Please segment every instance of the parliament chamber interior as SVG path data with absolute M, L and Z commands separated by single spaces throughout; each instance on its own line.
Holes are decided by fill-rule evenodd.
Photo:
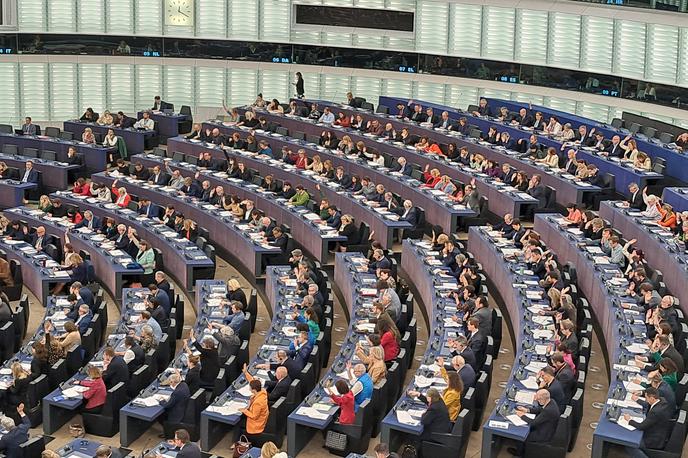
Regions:
M 688 0 L 117 0 L 0 0 L 0 458 L 206 458 L 306 458 L 621 457 L 682 458 L 688 427 L 688 152 Z

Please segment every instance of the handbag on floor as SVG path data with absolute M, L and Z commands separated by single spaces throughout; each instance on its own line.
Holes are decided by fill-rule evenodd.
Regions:
M 239 441 L 234 442 L 233 458 L 239 458 L 247 452 L 251 448 L 251 444 L 245 435 L 241 435 Z
M 69 432 L 72 437 L 77 438 L 83 438 L 85 435 L 85 431 L 84 426 L 80 424 L 75 423 L 69 425 Z
M 328 430 L 326 435 L 325 446 L 327 449 L 332 450 L 343 452 L 346 450 L 347 444 L 347 435 L 332 430 Z

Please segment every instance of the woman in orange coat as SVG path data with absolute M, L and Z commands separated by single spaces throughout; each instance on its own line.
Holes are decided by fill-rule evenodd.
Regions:
M 235 438 L 235 442 L 240 438 L 241 434 L 245 434 L 247 438 L 250 442 L 255 442 L 256 438 L 252 436 L 261 434 L 264 430 L 269 416 L 268 395 L 266 391 L 262 389 L 261 380 L 254 379 L 249 382 L 252 394 L 247 408 L 239 411 L 246 416 L 246 423 L 244 427 L 240 428 L 236 428 Z
M 661 217 L 657 222 L 660 226 L 671 229 L 671 230 L 675 229 L 677 223 L 676 216 L 672 206 L 668 204 L 664 204 L 660 209 Z

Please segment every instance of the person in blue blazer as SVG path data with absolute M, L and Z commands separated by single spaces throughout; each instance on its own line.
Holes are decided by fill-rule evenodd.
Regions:
M 17 411 L 22 421 L 20 425 L 15 425 L 14 420 L 6 416 L 0 421 L 0 427 L 8 432 L 0 438 L 0 451 L 4 452 L 4 456 L 8 458 L 17 458 L 25 456 L 22 449 L 21 451 L 20 445 L 29 439 L 30 419 L 24 414 L 24 404 L 20 403 L 17 407 Z
M 102 225 L 101 219 L 94 215 L 89 209 L 84 212 L 84 216 L 81 222 L 74 226 L 74 229 L 78 229 L 84 227 L 96 231 L 100 229 Z
M 39 175 L 37 171 L 33 167 L 33 161 L 27 161 L 25 167 L 22 177 L 20 181 L 23 183 L 32 183 L 39 184 Z

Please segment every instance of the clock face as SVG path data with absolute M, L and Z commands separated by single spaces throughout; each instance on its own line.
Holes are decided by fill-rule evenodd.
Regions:
M 188 26 L 193 25 L 194 17 L 194 0 L 165 0 L 165 16 L 167 25 L 178 26 Z

